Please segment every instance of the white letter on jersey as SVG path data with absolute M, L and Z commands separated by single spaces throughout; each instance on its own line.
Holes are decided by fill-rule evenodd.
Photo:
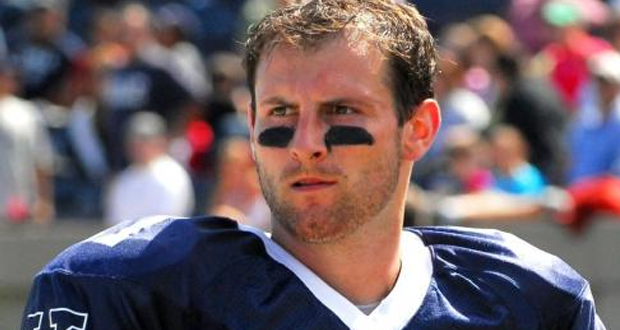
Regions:
M 49 325 L 52 330 L 85 330 L 88 319 L 88 313 L 77 312 L 67 308 L 54 308 L 49 310 Z M 31 330 L 42 330 L 41 327 L 44 316 L 44 312 L 37 312 L 28 315 L 28 319 L 32 318 L 36 319 L 35 323 L 38 325 Z
M 138 236 L 146 228 L 157 225 L 163 225 L 172 220 L 172 217 L 168 216 L 152 216 L 139 219 L 133 222 L 119 224 L 87 240 L 97 243 L 113 247 L 126 239 Z
M 49 315 L 50 325 L 53 330 L 85 330 L 88 318 L 88 314 L 84 313 L 76 312 L 67 308 L 54 308 L 49 311 Z M 61 326 L 59 329 L 59 325 Z
M 37 325 L 37 327 L 32 329 L 35 330 L 40 330 L 42 321 L 43 320 L 44 312 L 37 312 L 28 315 L 28 319 L 32 318 L 36 318 L 38 320 L 35 322 Z

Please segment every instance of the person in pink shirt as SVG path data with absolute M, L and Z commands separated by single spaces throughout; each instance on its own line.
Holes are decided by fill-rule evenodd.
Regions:
M 541 15 L 543 19 L 552 29 L 554 40 L 545 47 L 534 59 L 535 66 L 544 73 L 549 75 L 551 81 L 560 93 L 567 107 L 572 110 L 577 106 L 580 90 L 588 79 L 587 61 L 591 56 L 611 49 L 611 45 L 603 39 L 591 35 L 586 28 L 587 18 L 584 6 L 569 0 L 551 0 L 541 7 Z

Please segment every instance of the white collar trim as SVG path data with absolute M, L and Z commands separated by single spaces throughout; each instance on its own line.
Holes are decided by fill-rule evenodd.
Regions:
M 362 312 L 350 301 L 326 283 L 302 263 L 275 242 L 265 233 L 255 228 L 240 224 L 239 228 L 244 231 L 253 233 L 261 238 L 270 257 L 285 266 L 295 274 L 318 300 L 335 314 L 345 325 L 354 330 L 364 330 L 375 329 L 396 330 L 404 328 L 417 312 L 421 306 L 430 284 L 433 270 L 430 251 L 423 243 L 419 236 L 411 232 L 403 231 L 401 236 L 402 264 L 401 272 L 393 289 L 371 314 L 367 315 Z

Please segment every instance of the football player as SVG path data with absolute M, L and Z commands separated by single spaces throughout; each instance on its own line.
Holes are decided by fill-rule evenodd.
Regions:
M 605 329 L 598 318 L 588 283 L 565 263 L 511 235 L 497 231 L 446 227 L 402 228 L 406 193 L 413 165 L 429 149 L 440 126 L 440 110 L 432 95 L 436 61 L 434 42 L 420 13 L 411 5 L 390 0 L 303 0 L 276 10 L 251 28 L 246 46 L 246 64 L 252 100 L 249 115 L 252 150 L 264 195 L 271 211 L 271 235 L 223 218 L 204 217 L 191 219 L 154 217 L 121 224 L 65 250 L 37 275 L 24 315 L 22 330 L 45 329 L 240 329 L 374 329 L 459 330 Z

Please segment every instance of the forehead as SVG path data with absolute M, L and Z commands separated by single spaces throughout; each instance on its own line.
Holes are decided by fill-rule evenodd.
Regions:
M 323 40 L 317 41 L 301 41 L 293 44 L 285 41 L 276 42 L 273 46 L 268 48 L 262 56 L 260 64 L 266 62 L 276 54 L 280 53 L 284 53 L 288 56 L 294 55 L 298 57 L 302 57 L 307 56 L 311 57 L 324 52 L 337 52 L 340 54 L 349 56 L 351 59 L 355 58 L 367 61 L 379 61 L 387 59 L 379 49 L 377 41 L 372 42 L 373 36 L 366 31 L 356 26 L 352 26 L 332 35 L 326 35 Z
M 303 48 L 283 43 L 279 44 L 263 54 L 256 69 L 256 91 L 258 95 L 280 85 L 302 85 L 310 83 L 318 83 L 324 87 L 354 88 L 364 90 L 385 89 L 389 88 L 389 81 L 387 71 L 387 59 L 375 44 L 353 33 L 342 34 L 327 40 L 314 47 Z

